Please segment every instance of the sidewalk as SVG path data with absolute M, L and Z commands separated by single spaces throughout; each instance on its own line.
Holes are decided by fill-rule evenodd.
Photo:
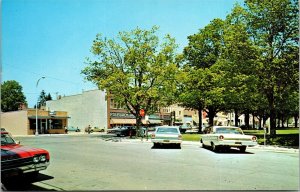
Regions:
M 259 145 L 255 146 L 246 148 L 250 150 L 253 149 L 268 151 L 286 152 L 296 153 L 299 153 L 299 148 L 287 147 L 282 146 L 278 146 L 266 145 L 267 146 L 262 145 Z M 145 139 L 143 139 L 143 142 L 141 139 L 137 139 L 121 138 L 120 141 L 123 142 L 141 143 L 151 143 L 151 139 L 148 139 L 148 141 Z M 200 147 L 203 145 L 199 142 L 195 141 L 182 141 L 182 145 L 196 145 Z

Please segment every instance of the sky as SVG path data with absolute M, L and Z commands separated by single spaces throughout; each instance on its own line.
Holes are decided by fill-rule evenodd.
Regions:
M 116 38 L 119 31 L 130 31 L 138 27 L 145 30 L 149 30 L 155 25 L 160 26 L 157 35 L 161 38 L 167 34 L 175 38 L 178 45 L 178 53 L 182 52 L 183 48 L 188 45 L 187 37 L 196 33 L 216 18 L 225 19 L 236 3 L 243 4 L 243 0 L 1 0 L 1 64 L 2 82 L 9 80 L 16 80 L 21 85 L 29 107 L 34 107 L 42 90 L 51 94 L 53 99 L 58 95 L 66 96 L 79 94 L 85 91 L 97 89 L 96 85 L 85 80 L 81 72 L 87 65 L 85 59 L 92 56 L 90 50 L 93 41 L 98 33 L 108 38 Z M 37 87 L 37 81 L 42 77 L 46 77 L 40 80 Z

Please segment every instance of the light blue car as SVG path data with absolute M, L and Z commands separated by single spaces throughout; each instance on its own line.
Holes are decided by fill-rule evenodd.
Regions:
M 74 126 L 68 126 L 67 129 L 69 131 L 80 132 L 80 129 L 78 128 L 72 127 Z

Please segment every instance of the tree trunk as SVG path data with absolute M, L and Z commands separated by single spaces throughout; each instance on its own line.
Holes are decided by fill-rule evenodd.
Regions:
M 270 110 L 270 133 L 271 137 L 276 136 L 276 113 L 274 108 Z
M 208 113 L 209 121 L 209 125 L 213 126 L 214 124 L 214 118 L 216 114 L 216 110 L 212 107 L 208 107 Z
M 235 115 L 235 126 L 238 127 L 239 125 L 238 111 L 238 110 L 235 109 L 234 111 Z
M 260 116 L 259 121 L 259 129 L 262 129 L 262 124 L 261 126 L 262 122 L 262 118 Z
M 284 128 L 285 127 L 284 122 L 284 118 L 282 114 L 281 123 L 281 127 Z
M 255 117 L 253 113 L 252 116 L 252 129 L 255 129 Z
M 202 133 L 202 123 L 203 125 L 202 118 L 202 109 L 198 109 L 198 114 L 199 122 L 199 126 L 198 133 Z
M 137 137 L 141 136 L 141 133 L 140 128 L 142 124 L 142 118 L 139 113 L 138 115 L 137 113 L 136 118 L 136 135 Z
M 295 115 L 294 117 L 295 127 L 298 127 L 298 115 Z
M 248 111 L 246 111 L 245 114 L 245 120 L 244 118 L 245 122 L 245 126 L 248 131 L 249 127 L 249 124 L 250 116 Z

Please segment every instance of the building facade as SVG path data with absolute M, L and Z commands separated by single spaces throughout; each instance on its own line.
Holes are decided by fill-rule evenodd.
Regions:
M 38 134 L 60 134 L 65 132 L 65 128 L 68 124 L 68 119 L 67 112 L 63 111 L 51 111 L 53 112 L 42 110 L 38 110 L 37 117 L 35 109 L 24 109 L 24 110 L 8 112 L 1 113 L 1 128 L 5 128 L 5 130 L 9 132 L 13 135 L 34 135 L 36 131 L 36 117 L 38 118 Z
M 103 91 L 97 90 L 92 90 L 88 91 L 84 91 L 80 94 L 68 96 L 61 97 L 56 100 L 46 101 L 46 109 L 50 111 L 54 111 L 61 110 L 67 111 L 69 116 L 69 126 L 77 127 L 83 131 L 86 126 L 90 125 L 91 127 L 95 127 L 106 130 L 107 128 L 107 103 L 105 98 L 107 94 Z

